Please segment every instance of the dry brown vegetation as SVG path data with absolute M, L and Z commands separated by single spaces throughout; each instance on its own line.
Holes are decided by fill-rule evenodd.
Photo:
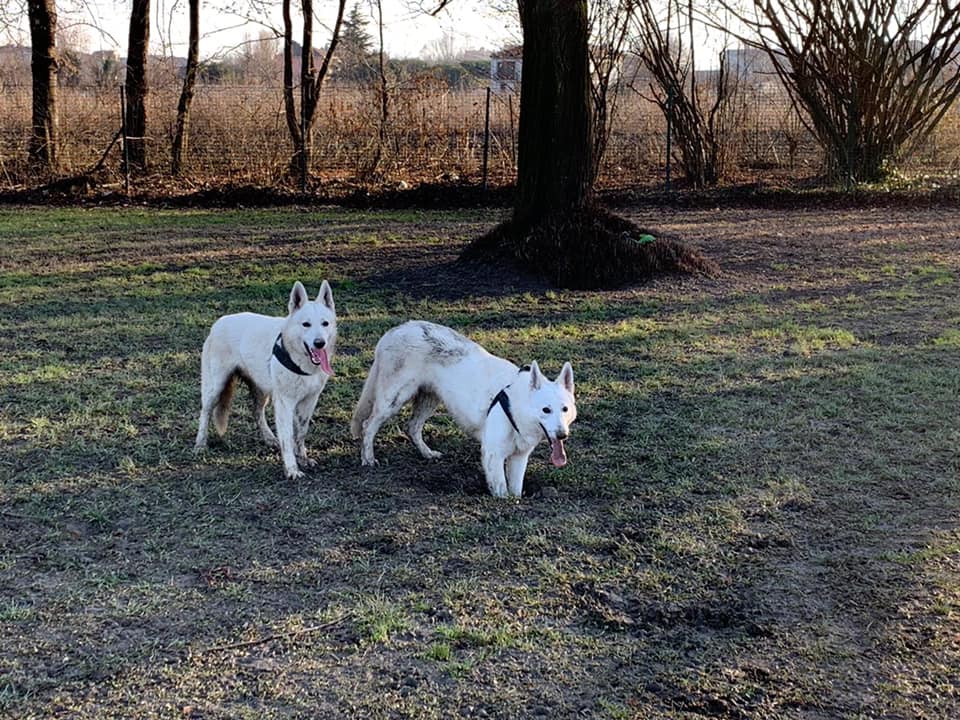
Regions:
M 378 142 L 376 102 L 372 90 L 334 87 L 323 90 L 315 135 L 317 148 L 311 170 L 314 178 L 363 184 L 436 181 L 481 181 L 483 165 L 485 90 L 453 92 L 440 82 L 428 81 L 392 90 L 387 144 L 376 177 L 365 174 Z M 204 86 L 197 89 L 184 172 L 186 183 L 246 182 L 276 186 L 286 182 L 291 146 L 284 121 L 281 88 L 265 86 Z M 738 116 L 743 118 L 728 141 L 734 161 L 731 181 L 776 183 L 815 176 L 821 171 L 821 154 L 782 93 L 754 88 L 740 94 Z M 665 121 L 657 108 L 630 90 L 619 103 L 599 181 L 600 187 L 651 186 L 664 182 Z M 118 88 L 61 88 L 62 171 L 66 175 L 84 173 L 98 163 L 119 129 L 120 115 Z M 29 88 L 8 88 L 0 98 L 0 179 L 6 188 L 29 186 L 41 181 L 28 173 L 26 151 L 30 119 Z M 960 115 L 951 112 L 931 139 L 904 158 L 903 169 L 908 174 L 950 181 L 960 167 Z M 494 184 L 512 183 L 515 173 L 518 97 L 508 94 L 493 94 L 491 104 L 491 130 L 489 146 L 489 181 Z M 148 96 L 148 164 L 152 175 L 168 173 L 178 87 L 170 81 Z M 119 145 L 114 145 L 104 167 L 112 174 L 120 168 Z

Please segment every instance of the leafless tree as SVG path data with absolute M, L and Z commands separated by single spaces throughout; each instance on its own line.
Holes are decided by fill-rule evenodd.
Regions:
M 518 0 L 523 36 L 523 68 L 519 130 L 518 179 L 512 217 L 483 237 L 473 240 L 461 255 L 468 260 L 505 256 L 548 277 L 563 287 L 610 287 L 666 270 L 697 270 L 710 266 L 702 257 L 669 237 L 653 237 L 624 219 L 599 208 L 594 191 L 593 143 L 588 35 L 589 26 L 586 0 Z
M 313 44 L 313 25 L 314 17 L 313 0 L 302 0 L 301 6 L 303 23 L 300 76 L 301 102 L 299 118 L 294 95 L 293 66 L 292 16 L 290 0 L 283 0 L 282 6 L 284 26 L 283 38 L 284 88 L 285 116 L 294 151 L 291 161 L 291 170 L 302 172 L 304 179 L 309 169 L 312 146 L 312 131 L 321 88 L 326 77 L 339 40 L 347 0 L 338 0 L 336 18 L 333 26 L 329 43 L 319 68 L 315 66 Z
M 681 166 L 690 185 L 699 188 L 716 184 L 726 171 L 728 130 L 731 125 L 736 78 L 730 75 L 721 52 L 718 70 L 713 74 L 709 88 L 698 82 L 694 48 L 697 42 L 691 6 L 678 0 L 669 0 L 662 6 L 653 0 L 635 0 L 637 45 L 634 50 L 650 77 L 646 90 L 664 114 L 675 138 Z
M 389 118 L 389 91 L 386 70 L 386 58 L 384 44 L 384 28 L 382 0 L 371 0 L 373 8 L 377 15 L 377 27 L 378 31 L 377 74 L 378 124 L 378 140 L 376 150 L 368 168 L 364 171 L 364 175 L 369 176 L 376 172 L 380 164 L 386 143 L 387 126 Z
M 589 52 L 591 68 L 591 95 L 593 111 L 593 174 L 596 179 L 605 152 L 620 95 L 620 89 L 626 79 L 622 77 L 624 66 L 623 61 L 633 23 L 637 0 L 594 0 L 588 4 L 589 22 Z
M 746 11 L 733 0 L 722 0 L 724 7 L 752 32 L 742 40 L 766 52 L 795 104 L 802 110 L 802 118 L 825 151 L 829 176 L 851 183 L 881 180 L 903 150 L 927 138 L 960 94 L 960 4 L 954 0 L 750 0 Z
M 144 172 L 146 168 L 146 99 L 148 90 L 147 73 L 147 63 L 150 22 L 150 0 L 133 0 L 129 28 L 125 85 L 126 104 L 125 121 L 127 137 L 126 159 L 128 164 L 128 170 L 135 172 Z
M 22 27 L 21 23 L 22 19 L 28 12 L 27 4 L 30 0 L 6 0 L 6 2 L 0 3 L 0 43 L 19 44 L 22 39 Z
M 175 176 L 179 175 L 182 170 L 184 149 L 187 143 L 190 112 L 199 66 L 200 16 L 200 0 L 189 0 L 189 36 L 187 60 L 182 88 L 178 104 L 176 122 L 172 144 L 171 173 Z
M 424 46 L 422 54 L 426 59 L 433 62 L 442 64 L 455 62 L 460 51 L 458 45 L 457 39 L 454 33 L 448 30 L 444 30 L 440 37 L 434 39 Z
M 58 126 L 57 79 L 58 64 L 56 44 L 57 24 L 57 12 L 55 0 L 29 0 L 28 8 L 31 42 L 32 106 L 32 130 L 28 153 L 29 159 L 35 167 L 53 171 L 57 166 L 58 144 Z

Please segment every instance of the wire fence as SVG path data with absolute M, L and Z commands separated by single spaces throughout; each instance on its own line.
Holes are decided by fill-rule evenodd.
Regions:
M 390 91 L 387 122 L 381 130 L 380 104 L 375 89 L 327 87 L 321 93 L 313 137 L 314 147 L 309 174 L 316 180 L 363 184 L 438 182 L 511 183 L 516 173 L 519 98 L 514 92 L 453 91 L 437 84 L 425 83 Z M 280 87 L 203 85 L 197 88 L 193 103 L 182 177 L 186 182 L 243 182 L 270 186 L 294 182 L 290 170 L 294 149 L 288 133 Z M 736 111 L 725 135 L 728 181 L 781 183 L 817 175 L 822 167 L 822 153 L 781 89 L 754 87 L 740 91 Z M 662 186 L 667 176 L 667 123 L 660 108 L 636 92 L 626 89 L 619 97 L 610 123 L 609 138 L 597 181 L 601 187 Z M 122 159 L 114 141 L 121 123 L 120 95 L 117 87 L 60 87 L 60 164 L 64 176 L 88 172 L 106 155 L 105 169 L 119 174 Z M 31 119 L 30 88 L 14 87 L 0 95 L 0 174 L 6 187 L 23 187 L 35 182 L 26 161 Z M 960 114 L 954 109 L 926 142 L 907 153 L 898 165 L 905 173 L 949 178 L 960 170 Z M 147 101 L 147 164 L 152 177 L 169 175 L 178 90 L 174 87 L 152 90 Z M 671 176 L 682 180 L 682 173 L 675 166 Z

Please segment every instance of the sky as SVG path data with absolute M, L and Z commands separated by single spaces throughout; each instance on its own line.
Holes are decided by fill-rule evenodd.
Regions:
M 519 31 L 513 15 L 491 9 L 491 3 L 477 0 L 453 0 L 447 8 L 434 17 L 423 10 L 436 7 L 431 0 L 383 0 L 384 22 L 384 44 L 389 56 L 396 58 L 425 56 L 436 52 L 441 46 L 452 47 L 458 51 L 481 48 L 493 50 L 519 41 Z M 250 8 L 255 0 L 204 0 L 201 6 L 201 56 L 205 58 L 218 55 L 247 41 L 257 39 L 270 28 L 282 28 L 279 0 L 259 1 L 267 10 L 257 13 Z M 130 0 L 71 0 L 79 4 L 72 10 L 62 0 L 58 2 L 61 26 L 73 42 L 87 51 L 112 49 L 125 56 Z M 151 53 L 185 56 L 188 27 L 186 0 L 152 0 Z M 329 0 L 315 0 L 314 38 L 316 47 L 325 44 L 335 16 L 336 5 Z M 376 26 L 371 17 L 371 0 L 348 0 L 348 12 L 356 1 L 360 11 L 372 19 L 368 31 L 376 39 Z M 294 21 L 294 38 L 299 37 L 301 25 Z M 232 4 L 238 11 L 215 10 Z M 29 41 L 24 29 L 21 41 L 26 45 Z M 293 7 L 298 10 L 299 2 L 293 0 Z

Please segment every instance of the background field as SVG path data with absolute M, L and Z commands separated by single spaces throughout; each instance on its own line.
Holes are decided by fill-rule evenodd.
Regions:
M 717 278 L 665 278 L 616 293 L 564 293 L 512 274 L 452 264 L 459 247 L 497 221 L 497 211 L 364 213 L 333 210 L 193 211 L 13 208 L 0 211 L 0 712 L 11 717 L 372 718 L 960 718 L 960 465 L 957 458 L 960 385 L 960 211 L 950 209 L 634 211 L 634 219 L 678 233 L 721 265 Z M 554 471 L 538 452 L 521 502 L 498 501 L 486 495 L 475 445 L 440 417 L 426 431 L 446 457 L 426 463 L 392 424 L 380 435 L 377 470 L 362 471 L 346 425 L 379 333 L 412 316 L 448 323 L 518 363 L 536 359 L 553 375 L 567 357 L 574 361 L 580 416 L 568 445 L 569 466 Z M 242 395 L 225 443 L 194 459 L 200 344 L 214 317 L 241 309 L 280 314 L 294 278 L 316 291 L 323 277 L 332 280 L 341 320 L 336 374 L 321 399 L 309 443 L 323 462 L 304 483 L 284 481 L 278 459 L 259 445 Z

